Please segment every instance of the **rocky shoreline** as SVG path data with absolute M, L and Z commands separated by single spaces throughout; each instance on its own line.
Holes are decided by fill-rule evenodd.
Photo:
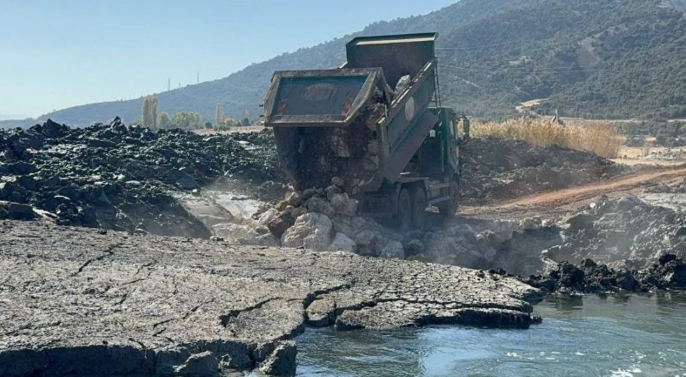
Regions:
M 658 262 L 644 269 L 634 270 L 623 268 L 616 269 L 603 264 L 598 264 L 592 260 L 588 259 L 583 260 L 579 266 L 565 262 L 555 265 L 545 274 L 533 275 L 528 278 L 520 280 L 547 293 L 564 294 L 587 293 L 605 293 L 622 292 L 643 293 L 660 290 L 686 290 L 686 262 L 673 254 L 665 254 L 660 257 Z
M 539 321 L 530 302 L 540 299 L 540 291 L 511 278 L 457 267 L 363 257 L 347 253 L 319 253 L 302 250 L 243 246 L 197 239 L 147 236 L 85 228 L 64 227 L 42 221 L 0 221 L 0 265 L 5 273 L 0 283 L 0 323 L 4 324 L 0 345 L 0 376 L 61 375 L 218 376 L 221 372 L 257 369 L 273 375 L 288 375 L 294 371 L 296 350 L 292 339 L 308 326 L 333 326 L 341 331 L 352 329 L 386 329 L 434 324 L 454 324 L 524 328 Z

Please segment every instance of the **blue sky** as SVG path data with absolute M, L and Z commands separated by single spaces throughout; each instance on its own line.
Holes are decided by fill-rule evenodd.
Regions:
M 0 0 L 0 114 L 25 115 L 35 117 L 53 110 L 87 103 L 134 98 L 166 90 L 167 79 L 171 78 L 172 88 L 195 83 L 199 71 L 201 82 L 221 78 L 250 64 L 266 60 L 279 54 L 314 45 L 360 30 L 372 22 L 426 13 L 454 3 L 458 0 L 398 0 L 383 2 L 364 0 L 325 1 L 303 0 L 197 0 L 193 1 L 131 0 Z

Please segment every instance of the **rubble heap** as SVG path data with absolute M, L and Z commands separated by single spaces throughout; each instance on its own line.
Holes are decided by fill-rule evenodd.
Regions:
M 330 185 L 324 189 L 311 188 L 300 192 L 296 191 L 288 194 L 284 200 L 278 203 L 276 207 L 265 212 L 259 219 L 259 223 L 265 225 L 282 247 L 304 248 L 317 251 L 343 251 L 368 256 L 403 259 L 405 255 L 402 236 L 379 224 L 372 219 L 357 214 L 358 202 L 343 190 L 347 187 L 344 179 L 335 176 Z
M 312 187 L 328 187 L 331 177 L 341 177 L 345 185 L 344 190 L 352 195 L 358 195 L 361 186 L 375 176 L 379 168 L 380 145 L 376 133 L 376 124 L 384 114 L 382 94 L 378 92 L 352 122 L 348 127 L 309 127 L 280 129 L 276 130 L 276 141 L 279 146 L 280 161 L 287 172 L 290 183 L 296 190 L 303 191 Z
M 109 124 L 98 124 L 85 128 L 73 128 L 50 121 L 25 129 L 7 130 L 0 132 L 0 176 L 0 218 L 29 219 L 36 216 L 34 211 L 56 219 L 58 224 L 94 227 L 167 235 L 210 237 L 209 231 L 198 221 L 186 212 L 170 194 L 175 191 L 194 191 L 218 177 L 233 176 L 256 183 L 258 189 L 264 182 L 275 181 L 283 182 L 284 177 L 279 168 L 269 133 L 201 136 L 191 132 L 177 129 L 155 131 L 139 126 L 127 126 L 117 118 Z
M 546 292 L 570 293 L 574 292 L 591 293 L 624 291 L 633 292 L 646 292 L 657 289 L 686 289 L 686 262 L 673 254 L 663 254 L 657 262 L 644 269 L 634 270 L 623 268 L 614 269 L 604 264 L 598 264 L 590 259 L 584 259 L 578 266 L 565 262 L 558 264 L 545 275 L 533 275 L 523 281 Z
M 662 207 L 651 205 L 634 196 L 628 196 L 618 200 L 608 200 L 605 196 L 569 218 L 564 225 L 561 235 L 565 241 L 558 246 L 552 247 L 546 251 L 545 255 L 553 260 L 580 263 L 585 259 L 593 259 L 598 262 L 634 269 L 646 268 L 659 259 L 661 255 L 671 253 L 686 259 L 686 214 Z
M 523 196 L 545 191 L 565 188 L 609 178 L 628 172 L 630 168 L 600 157 L 592 153 L 565 148 L 555 145 L 539 146 L 516 140 L 507 140 L 492 136 L 480 138 L 473 138 L 462 144 L 460 154 L 462 173 L 460 193 L 463 199 L 479 202 L 497 199 L 505 199 Z

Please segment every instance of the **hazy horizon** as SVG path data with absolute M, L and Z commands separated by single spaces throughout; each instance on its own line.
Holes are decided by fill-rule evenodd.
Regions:
M 0 121 L 7 120 L 11 120 L 24 119 L 28 117 L 27 115 L 21 114 L 0 114 Z
M 196 83 L 198 73 L 202 82 L 223 78 L 252 64 L 261 62 L 282 54 L 322 43 L 360 30 L 371 23 L 427 13 L 451 4 L 458 0 L 397 1 L 392 7 L 370 7 L 366 1 L 353 0 L 340 4 L 309 0 L 298 1 L 298 7 L 286 2 L 269 0 L 257 4 L 244 0 L 228 3 L 218 0 L 199 1 L 191 4 L 175 1 L 150 0 L 143 4 L 130 0 L 103 4 L 81 0 L 68 0 L 58 4 L 44 0 L 0 4 L 0 49 L 5 55 L 0 62 L 0 71 L 8 73 L 0 77 L 0 114 L 36 117 L 55 110 L 90 103 L 138 98 L 144 95 L 166 91 L 169 78 L 172 89 Z

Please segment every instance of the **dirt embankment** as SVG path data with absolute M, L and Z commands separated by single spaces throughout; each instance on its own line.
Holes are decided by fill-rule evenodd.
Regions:
M 645 192 L 662 193 L 676 193 L 679 189 L 677 185 L 686 173 L 686 167 L 680 166 L 661 166 L 641 170 L 601 181 L 563 189 L 540 192 L 516 198 L 490 201 L 487 206 L 481 205 L 475 205 L 463 206 L 460 212 L 469 217 L 489 218 L 518 219 L 536 216 L 557 217 L 570 214 L 591 203 L 600 196 L 605 195 L 612 199 L 618 199 L 627 195 Z
M 599 157 L 592 153 L 563 148 L 555 145 L 539 146 L 516 140 L 505 140 L 495 137 L 490 137 L 472 139 L 463 144 L 460 151 L 462 175 L 461 197 L 466 204 L 485 204 L 493 201 L 521 197 L 541 192 L 576 186 L 608 179 L 629 172 L 631 168 L 616 164 L 609 160 Z
M 455 267 L 360 257 L 352 254 L 311 252 L 302 250 L 241 246 L 203 240 L 133 235 L 82 228 L 56 226 L 42 222 L 0 221 L 0 265 L 5 275 L 0 279 L 0 322 L 4 326 L 0 346 L 0 376 L 76 376 L 153 375 L 218 376 L 225 372 L 258 368 L 269 374 L 290 375 L 295 368 L 296 347 L 290 340 L 308 327 L 334 326 L 340 330 L 362 329 L 387 329 L 435 324 L 460 324 L 525 328 L 538 320 L 527 301 L 540 298 L 539 291 L 508 277 Z

